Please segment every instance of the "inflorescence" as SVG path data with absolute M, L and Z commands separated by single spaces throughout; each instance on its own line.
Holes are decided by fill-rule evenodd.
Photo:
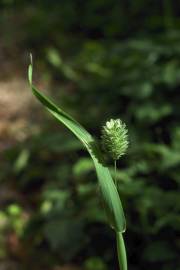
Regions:
M 110 155 L 113 160 L 115 161 L 117 160 L 126 153 L 128 146 L 128 131 L 126 127 L 126 124 L 124 123 L 119 119 L 113 120 L 115 119 L 111 119 L 111 120 L 106 122 L 106 126 L 105 124 L 102 129 L 102 133 L 101 138 L 102 146 L 105 152 Z

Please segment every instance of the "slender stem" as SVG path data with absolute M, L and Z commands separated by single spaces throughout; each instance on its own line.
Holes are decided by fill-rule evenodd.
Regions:
M 114 160 L 114 176 L 115 174 L 114 179 L 115 185 L 117 188 L 117 167 L 116 160 Z
M 122 233 L 120 232 L 116 232 L 117 248 L 118 257 L 119 265 L 120 270 L 125 270 L 129 269 L 127 267 L 127 262 L 126 251 L 124 242 Z

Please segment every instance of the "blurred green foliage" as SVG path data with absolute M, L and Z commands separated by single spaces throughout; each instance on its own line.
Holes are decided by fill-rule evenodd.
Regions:
M 119 169 L 117 174 L 119 191 L 121 195 L 127 219 L 127 228 L 126 239 L 130 270 L 145 269 L 179 270 L 178 262 L 180 242 L 177 236 L 180 226 L 180 203 L 178 190 L 180 182 L 180 129 L 179 125 L 180 111 L 180 44 L 179 19 L 180 5 L 178 1 L 120 1 L 74 1 L 70 0 L 64 1 L 18 1 L 10 1 L 0 1 L 0 21 L 2 37 L 6 44 L 19 44 L 21 49 L 28 48 L 42 60 L 44 72 L 51 78 L 53 89 L 52 96 L 94 134 L 99 138 L 101 125 L 109 118 L 121 118 L 126 122 L 129 129 L 130 145 L 128 155 L 118 163 Z M 4 152 L 1 164 L 0 177 L 1 184 L 14 190 L 19 194 L 13 199 L 8 199 L 2 204 L 0 214 L 0 230 L 3 234 L 0 239 L 0 255 L 3 259 L 14 251 L 8 249 L 4 236 L 10 231 L 15 232 L 21 244 L 16 250 L 26 250 L 26 252 L 13 253 L 22 263 L 22 269 L 31 263 L 34 270 L 60 263 L 72 262 L 81 265 L 84 269 L 91 270 L 115 269 L 117 265 L 113 235 L 108 229 L 99 196 L 96 178 L 91 161 L 84 152 L 77 140 L 55 122 L 47 117 L 42 125 L 40 134 Z M 38 265 L 32 265 L 36 258 L 38 249 Z

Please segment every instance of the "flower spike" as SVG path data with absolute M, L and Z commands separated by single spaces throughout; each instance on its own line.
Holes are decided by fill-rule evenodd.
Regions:
M 115 161 L 117 160 L 126 153 L 128 146 L 128 131 L 126 127 L 126 124 L 124 123 L 119 119 L 114 120 L 114 119 L 109 120 L 111 121 L 107 121 L 105 126 L 103 126 L 102 131 L 102 137 L 101 135 L 102 144 L 103 148 L 106 153 L 110 155 L 111 158 Z

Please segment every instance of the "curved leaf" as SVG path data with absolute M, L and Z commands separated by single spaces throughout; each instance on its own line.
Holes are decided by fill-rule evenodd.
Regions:
M 108 167 L 104 165 L 102 161 L 103 157 L 98 145 L 95 140 L 88 131 L 87 131 L 74 119 L 69 115 L 62 110 L 51 101 L 43 94 L 38 91 L 35 87 L 32 82 L 32 76 L 33 70 L 32 63 L 29 67 L 28 72 L 29 82 L 33 93 L 37 98 L 46 108 L 58 121 L 62 123 L 75 134 L 77 138 L 81 141 L 86 148 L 93 160 L 95 166 L 98 179 L 103 198 L 105 208 L 108 218 L 109 222 L 114 229 L 119 232 L 124 232 L 126 226 L 124 214 L 122 206 L 119 195 L 110 173 Z

